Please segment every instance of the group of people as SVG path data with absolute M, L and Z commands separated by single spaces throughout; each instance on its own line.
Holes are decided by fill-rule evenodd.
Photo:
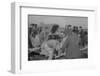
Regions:
M 65 59 L 69 59 L 82 58 L 84 50 L 85 52 L 86 50 L 85 54 L 85 58 L 87 57 L 87 53 L 88 47 L 87 49 L 88 43 L 88 34 L 87 30 L 82 28 L 82 26 L 77 27 L 79 26 L 65 25 L 67 26 L 63 27 L 63 30 L 60 29 L 62 29 L 58 24 L 54 24 L 51 28 L 49 27 L 38 26 L 37 24 L 31 24 L 28 28 L 28 49 L 29 55 L 29 59 L 30 61 L 33 56 L 34 58 L 34 55 L 38 55 L 39 56 L 43 55 L 44 56 L 48 59 L 50 60 L 53 59 L 61 58 Z

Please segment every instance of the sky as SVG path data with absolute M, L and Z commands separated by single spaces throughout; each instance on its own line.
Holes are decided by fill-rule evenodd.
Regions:
M 49 24 L 58 24 L 62 27 L 66 26 L 64 25 L 69 25 L 69 24 L 73 26 L 82 26 L 84 28 L 88 28 L 88 18 L 86 17 L 78 17 L 72 16 L 74 17 L 70 16 L 52 16 L 48 15 L 50 16 L 45 15 L 47 16 L 41 15 L 29 15 L 28 17 L 28 21 L 29 25 L 33 23 L 40 24 L 40 23 Z

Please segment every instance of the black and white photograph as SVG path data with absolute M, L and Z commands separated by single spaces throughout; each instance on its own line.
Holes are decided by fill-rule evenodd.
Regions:
M 72 59 L 83 59 L 88 58 L 88 17 L 74 16 L 64 16 L 48 15 L 39 15 L 29 14 L 28 17 L 28 35 L 28 61 L 45 60 L 51 60 Z

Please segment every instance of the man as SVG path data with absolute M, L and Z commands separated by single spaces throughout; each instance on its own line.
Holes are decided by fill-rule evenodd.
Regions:
M 38 47 L 39 47 L 40 43 L 40 41 L 37 28 L 37 24 L 31 24 L 32 26 L 32 31 L 30 35 L 30 38 L 33 48 Z
M 65 41 L 64 45 L 63 45 L 62 49 L 64 49 L 66 53 L 65 55 L 66 56 L 64 57 L 68 59 L 79 58 L 81 53 L 79 47 L 78 42 L 79 44 L 79 38 L 77 34 L 71 31 L 73 30 L 71 29 L 66 30 L 69 32 L 67 33 L 68 37 Z M 68 30 L 69 30 L 70 31 L 68 31 Z

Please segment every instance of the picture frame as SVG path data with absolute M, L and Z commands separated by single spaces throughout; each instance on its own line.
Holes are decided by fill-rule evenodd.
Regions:
M 95 39 L 95 34 L 96 14 L 96 10 L 95 8 L 87 7 L 75 7 L 69 6 L 66 8 L 48 7 L 34 6 L 34 4 L 30 3 L 25 3 L 15 2 L 11 4 L 11 71 L 14 73 L 21 73 L 40 72 L 55 71 L 64 70 L 73 69 L 78 67 L 79 68 L 90 68 L 94 66 L 95 65 L 94 61 L 94 57 L 93 55 L 94 51 L 92 50 L 96 49 L 92 46 L 94 46 L 91 41 L 94 41 Z M 28 61 L 28 44 L 27 46 L 28 42 L 28 25 L 27 27 L 28 21 L 28 15 L 45 15 L 62 16 L 68 16 L 83 17 L 87 17 L 88 19 L 88 51 L 88 58 L 86 59 L 73 59 L 55 60 L 51 60 L 45 61 L 47 60 L 35 61 Z

